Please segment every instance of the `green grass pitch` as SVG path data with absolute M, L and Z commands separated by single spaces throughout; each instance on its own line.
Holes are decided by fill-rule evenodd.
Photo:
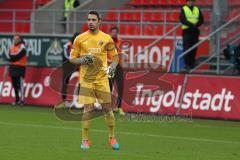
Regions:
M 90 136 L 92 143 L 92 147 L 88 150 L 80 150 L 81 132 L 81 122 L 65 122 L 56 118 L 53 113 L 53 109 L 36 107 L 14 107 L 6 105 L 0 105 L 0 159 L 3 160 L 92 160 L 240 160 L 240 122 L 209 120 L 205 120 L 193 119 L 192 121 L 152 122 L 143 122 L 129 121 L 117 118 L 117 127 L 116 134 L 121 147 L 119 151 L 113 151 L 108 144 L 107 138 L 108 136 L 106 126 L 103 118 L 97 118 L 91 122 Z

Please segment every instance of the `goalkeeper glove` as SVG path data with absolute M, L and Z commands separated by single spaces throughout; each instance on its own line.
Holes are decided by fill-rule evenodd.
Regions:
M 77 58 L 75 62 L 77 63 L 75 64 L 84 65 L 89 65 L 93 63 L 93 56 L 91 55 L 85 55 L 87 56 L 83 56 L 79 58 Z
M 115 70 L 117 65 L 118 64 L 113 62 L 110 66 L 105 69 L 105 73 L 107 74 L 109 78 L 113 78 L 115 75 Z
M 92 64 L 93 62 L 93 56 L 91 55 L 87 55 L 83 57 L 83 59 L 84 63 L 88 65 L 88 64 Z
M 113 78 L 115 75 L 115 69 L 112 67 L 110 66 L 106 68 L 105 71 L 105 72 L 108 76 L 108 78 Z

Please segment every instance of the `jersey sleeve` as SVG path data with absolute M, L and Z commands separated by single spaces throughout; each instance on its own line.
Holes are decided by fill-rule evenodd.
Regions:
M 115 44 L 112 38 L 110 37 L 109 36 L 109 41 L 106 47 L 107 47 L 107 50 L 108 56 L 112 57 L 118 55 L 118 52 L 117 52 Z
M 80 43 L 79 38 L 76 38 L 73 43 L 73 46 L 70 53 L 70 60 L 72 60 L 76 58 L 79 58 L 80 57 L 81 47 Z

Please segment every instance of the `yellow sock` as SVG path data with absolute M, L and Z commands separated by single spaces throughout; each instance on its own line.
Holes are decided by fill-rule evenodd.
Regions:
M 83 121 L 82 124 L 82 139 L 84 140 L 88 140 L 89 136 L 89 121 Z
M 115 136 L 115 118 L 113 112 L 114 111 L 111 111 L 105 114 L 105 119 L 108 126 L 109 134 L 109 138 L 114 138 Z
M 89 119 L 89 115 L 90 117 L 89 113 L 85 112 L 83 115 L 82 120 L 82 139 L 84 140 L 88 140 L 89 136 L 89 123 L 90 125 Z

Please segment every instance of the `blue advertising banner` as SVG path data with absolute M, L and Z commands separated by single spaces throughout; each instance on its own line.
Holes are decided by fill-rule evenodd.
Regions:
M 178 58 L 183 52 L 183 43 L 182 39 L 178 39 L 176 40 L 175 51 L 174 55 L 171 65 L 171 72 L 177 72 L 177 66 L 178 68 L 177 64 Z M 179 64 L 179 68 L 180 70 L 184 68 L 185 66 L 184 60 L 183 57 L 182 57 L 179 62 L 180 62 Z

